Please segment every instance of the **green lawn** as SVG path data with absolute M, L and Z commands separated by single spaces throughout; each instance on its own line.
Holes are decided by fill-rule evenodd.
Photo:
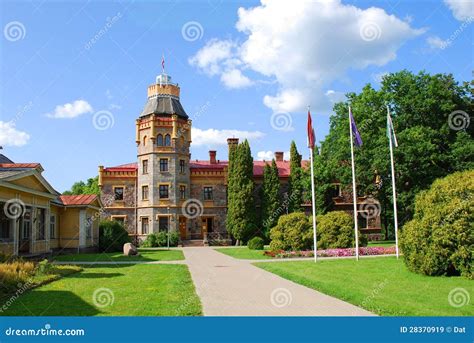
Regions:
M 270 259 L 271 257 L 264 255 L 264 251 L 262 250 L 252 250 L 248 249 L 245 245 L 245 247 L 241 247 L 219 248 L 215 248 L 215 250 L 222 253 L 238 259 Z
M 456 288 L 461 288 L 470 293 L 470 297 L 474 298 L 473 288 L 474 281 L 459 277 L 430 277 L 408 272 L 402 260 L 390 257 L 379 258 L 363 258 L 359 261 L 345 259 L 318 261 L 317 263 L 304 261 L 269 263 L 259 262 L 254 265 L 293 281 L 361 307 L 380 315 L 415 316 L 474 316 L 474 303 L 471 298 L 470 303 L 458 308 L 451 306 L 448 301 L 449 292 Z
M 372 241 L 374 242 L 369 242 L 368 245 L 370 247 L 380 246 L 383 247 L 390 247 L 395 246 L 395 241 Z
M 80 254 L 62 255 L 54 257 L 55 261 L 82 262 L 105 261 L 121 262 L 122 261 L 164 261 L 183 260 L 184 256 L 182 250 L 174 249 L 167 250 L 165 249 L 139 249 L 140 256 L 124 256 L 121 252 L 107 253 Z
M 201 305 L 186 265 L 141 265 L 115 265 L 87 267 L 81 272 L 67 276 L 59 280 L 32 290 L 19 297 L 2 315 L 19 316 L 192 316 L 201 315 Z M 94 302 L 94 294 L 97 290 L 96 297 Z

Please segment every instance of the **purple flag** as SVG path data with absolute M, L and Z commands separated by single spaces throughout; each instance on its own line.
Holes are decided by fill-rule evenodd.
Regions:
M 355 121 L 353 117 L 351 109 L 349 107 L 349 112 L 352 130 L 354 138 L 354 142 L 358 148 L 359 147 L 363 145 L 361 144 L 363 143 L 359 132 L 356 125 Z

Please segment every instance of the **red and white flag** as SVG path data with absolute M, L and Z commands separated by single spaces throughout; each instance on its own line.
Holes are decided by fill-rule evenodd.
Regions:
M 164 55 L 162 55 L 161 66 L 162 64 L 162 70 L 164 74 L 165 66 L 165 60 Z
M 315 144 L 315 135 L 314 130 L 312 124 L 312 120 L 311 115 L 309 109 L 308 112 L 307 128 L 308 142 L 308 147 L 310 148 L 314 148 Z

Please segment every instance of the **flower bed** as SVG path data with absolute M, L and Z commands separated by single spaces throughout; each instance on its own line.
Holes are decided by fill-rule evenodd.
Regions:
M 280 250 L 278 251 L 266 251 L 265 255 L 275 258 L 284 258 L 307 257 L 314 257 L 313 251 L 286 251 Z M 395 246 L 391 247 L 363 247 L 359 248 L 359 256 L 380 255 L 395 254 Z M 355 248 L 347 248 L 345 249 L 330 249 L 317 251 L 318 257 L 340 257 L 355 256 Z

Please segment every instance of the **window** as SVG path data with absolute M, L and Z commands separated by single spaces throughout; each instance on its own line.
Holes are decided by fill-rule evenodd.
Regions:
M 160 159 L 160 172 L 167 172 L 168 170 L 168 159 Z
M 358 211 L 357 215 L 358 225 L 359 229 L 367 229 L 368 227 L 368 219 L 369 213 L 366 211 Z
M 10 240 L 10 219 L 6 216 L 5 211 L 1 210 L 0 213 L 0 240 Z M 2 209 L 3 209 L 3 203 L 2 205 Z
M 185 171 L 185 160 L 180 160 L 180 173 L 183 173 L 184 175 Z
M 45 209 L 39 208 L 37 211 L 38 214 L 37 219 L 37 235 L 36 240 L 45 240 Z
M 184 185 L 180 185 L 180 199 L 182 200 L 186 199 L 186 186 Z
M 168 231 L 169 219 L 167 216 L 160 216 L 159 219 L 159 231 Z
M 119 216 L 121 217 L 112 217 L 112 221 L 113 220 L 120 223 L 124 228 L 125 226 L 125 217 L 123 216 Z
M 31 229 L 31 208 L 27 208 L 26 207 L 25 212 L 23 219 L 23 225 L 22 238 L 24 238 L 25 239 L 30 237 Z
M 167 185 L 160 185 L 159 188 L 159 198 L 161 199 L 165 199 L 169 198 L 169 186 Z
M 147 217 L 142 217 L 141 220 L 141 226 L 142 234 L 148 234 L 149 230 L 149 218 Z
M 213 191 L 212 187 L 204 187 L 204 200 L 212 200 L 213 198 Z
M 163 146 L 163 137 L 160 133 L 157 137 L 157 145 L 159 146 Z
M 143 187 L 142 185 L 142 200 L 148 200 L 148 185 L 144 185 Z
M 92 229 L 93 221 L 91 217 L 88 217 L 86 221 L 86 238 L 88 239 L 92 238 Z
M 165 146 L 171 146 L 171 138 L 169 134 L 168 133 L 165 137 Z
M 114 187 L 114 199 L 117 201 L 123 201 L 124 197 L 124 187 Z
M 142 174 L 148 174 L 148 160 L 143 160 L 142 163 Z
M 50 238 L 52 239 L 56 238 L 56 217 L 55 215 L 51 215 L 50 218 Z
M 143 139 L 143 146 L 146 146 L 147 138 L 147 136 L 144 136 Z

